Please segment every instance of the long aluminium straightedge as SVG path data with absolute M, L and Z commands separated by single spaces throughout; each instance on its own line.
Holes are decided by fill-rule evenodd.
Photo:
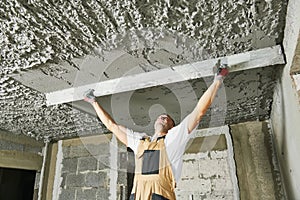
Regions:
M 173 83 L 200 78 L 211 76 L 213 75 L 212 67 L 220 60 L 226 60 L 230 64 L 236 64 L 230 67 L 230 72 L 238 71 L 269 66 L 286 63 L 281 48 L 278 44 L 277 46 L 270 47 L 229 56 L 206 60 L 162 69 L 138 74 L 127 76 L 91 84 L 61 90 L 48 93 L 46 93 L 47 105 L 53 105 L 72 102 L 82 100 L 84 92 L 90 89 L 95 89 L 94 93 L 97 97 L 140 89 Z

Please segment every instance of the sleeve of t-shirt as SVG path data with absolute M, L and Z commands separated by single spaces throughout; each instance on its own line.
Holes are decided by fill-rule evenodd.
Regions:
M 144 137 L 148 135 L 145 133 L 134 132 L 133 130 L 127 128 L 126 135 L 127 133 L 127 147 L 131 148 L 133 151 L 135 155 L 137 152 L 138 146 L 140 142 L 140 140 Z
M 170 130 L 169 130 L 165 140 L 166 150 L 167 150 L 169 159 L 171 162 L 178 159 L 179 158 L 183 155 L 187 144 L 189 140 L 193 137 L 194 137 L 194 133 L 196 129 L 196 127 L 190 134 L 188 131 L 188 117 L 190 116 L 187 116 L 181 123 Z

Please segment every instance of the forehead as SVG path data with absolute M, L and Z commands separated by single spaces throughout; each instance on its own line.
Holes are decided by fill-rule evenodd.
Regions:
M 162 114 L 160 115 L 156 118 L 165 117 L 172 119 L 171 118 L 168 114 L 167 114 Z

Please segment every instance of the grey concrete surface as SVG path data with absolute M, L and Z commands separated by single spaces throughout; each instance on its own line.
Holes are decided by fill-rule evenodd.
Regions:
M 274 161 L 276 154 L 272 148 L 272 137 L 270 137 L 272 133 L 268 126 L 268 122 L 248 122 L 244 123 L 231 125 L 231 132 L 233 140 L 234 156 L 237 168 L 237 173 L 240 192 L 240 199 L 243 200 L 261 199 L 268 200 L 277 200 L 286 199 L 281 179 L 280 172 L 278 171 L 278 167 Z
M 297 92 L 296 86 L 297 84 L 292 78 L 291 74 L 299 73 L 298 66 L 292 66 L 298 62 L 293 59 L 299 55 L 297 48 L 297 41 L 299 41 L 300 27 L 300 15 L 299 11 L 300 7 L 300 1 L 296 0 L 289 1 L 283 45 L 286 53 L 287 63 L 283 71 L 282 75 L 275 88 L 274 97 L 274 101 L 272 109 L 271 119 L 274 136 L 277 149 L 277 154 L 279 159 L 282 175 L 283 177 L 287 195 L 289 199 L 300 199 L 300 172 L 299 168 L 300 164 L 300 160 L 296 159 L 300 153 L 300 148 L 299 144 L 300 140 L 300 136 L 299 132 L 300 128 L 299 118 L 300 120 L 299 95 L 299 88 Z
M 128 53 L 127 63 L 134 57 L 139 68 L 146 71 L 150 68 L 160 68 L 168 64 L 177 64 L 228 55 L 275 45 L 282 42 L 283 30 L 285 19 L 286 3 L 282 1 L 255 1 L 251 0 L 243 2 L 237 1 L 169 1 L 148 1 L 144 3 L 136 1 L 27 1 L 12 0 L 0 2 L 1 15 L 1 25 L 0 96 L 1 118 L 0 127 L 15 133 L 21 133 L 40 140 L 79 136 L 84 133 L 107 132 L 104 128 L 99 126 L 97 119 L 75 110 L 70 105 L 62 105 L 46 107 L 44 95 L 33 89 L 32 85 L 26 86 L 10 77 L 15 74 L 30 73 L 30 69 L 36 69 L 40 73 L 48 75 L 54 86 L 57 80 L 65 80 L 68 85 L 68 78 L 79 70 L 76 59 L 91 55 L 113 61 L 115 56 L 108 56 L 110 52 L 120 49 Z M 265 90 L 257 94 L 269 93 L 269 77 L 260 80 L 258 74 L 258 84 L 266 82 L 260 86 Z M 263 98 L 261 104 L 267 108 L 272 99 L 270 94 Z M 245 115 L 237 120 L 252 120 L 254 115 Z M 232 80 L 233 88 L 239 90 L 240 83 Z M 121 76 L 133 68 L 124 68 L 120 72 Z M 258 109 L 254 103 L 249 102 L 248 105 L 254 105 L 247 111 Z M 268 109 L 260 118 L 268 117 Z M 114 76 L 109 71 L 102 76 Z M 82 82 L 89 81 L 84 78 L 76 81 Z M 238 106 L 233 106 L 236 108 L 235 113 L 239 112 Z M 112 65 L 119 65 L 124 63 L 112 63 Z M 159 99 L 164 98 L 162 94 Z M 231 114 L 228 118 L 235 116 Z

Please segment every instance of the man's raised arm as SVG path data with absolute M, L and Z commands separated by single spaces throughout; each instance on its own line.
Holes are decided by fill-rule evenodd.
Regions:
M 84 94 L 84 100 L 87 102 L 91 103 L 91 104 L 95 110 L 98 116 L 102 122 L 106 127 L 109 130 L 124 144 L 127 146 L 127 138 L 126 129 L 124 126 L 120 125 L 117 124 L 114 120 L 98 103 L 95 99 L 95 97 L 93 93 L 94 91 L 95 90 L 91 89 Z
M 225 67 L 223 68 L 219 68 L 218 71 L 215 76 L 214 81 L 201 97 L 193 111 L 189 114 L 188 119 L 188 130 L 190 134 L 194 128 L 198 125 L 201 119 L 205 114 L 207 110 L 210 106 L 212 103 L 219 88 L 223 81 L 223 80 L 228 73 L 228 69 Z

